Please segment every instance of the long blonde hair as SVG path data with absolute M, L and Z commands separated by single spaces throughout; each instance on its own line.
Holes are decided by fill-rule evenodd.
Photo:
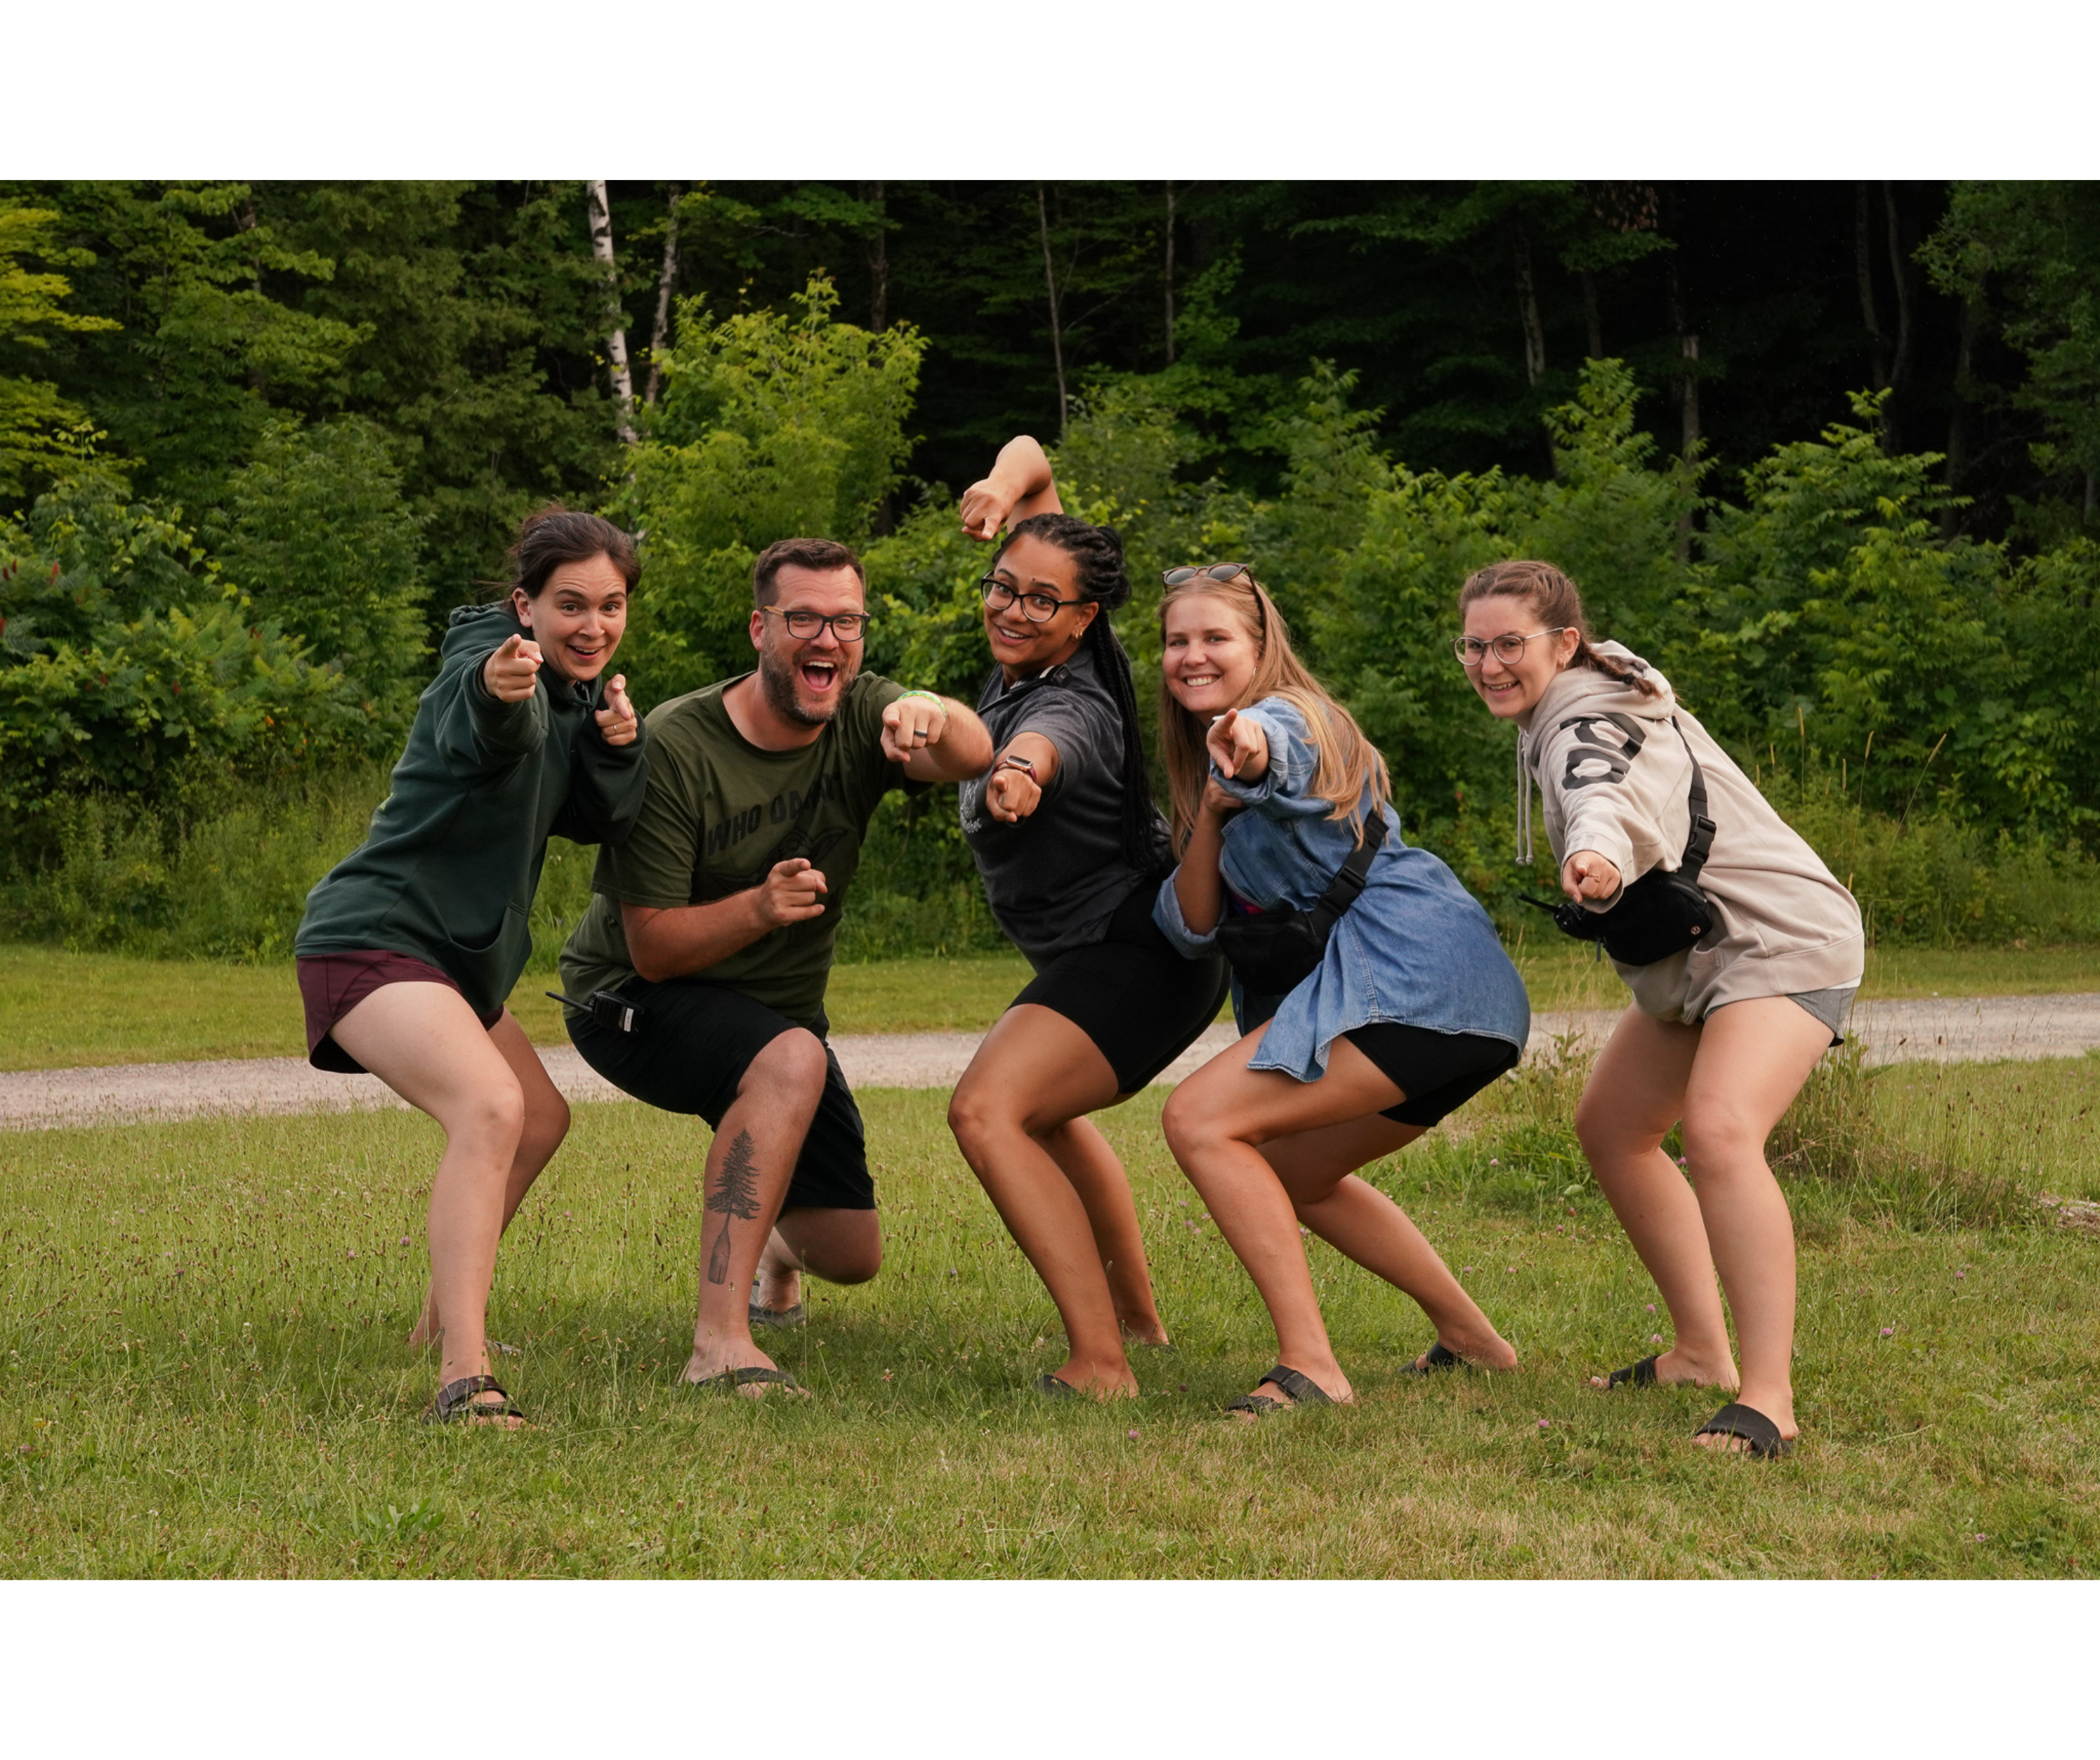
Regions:
M 1329 818 L 1360 829 L 1365 815 L 1365 794 L 1370 790 L 1370 811 L 1381 810 L 1391 796 L 1385 761 L 1348 713 L 1300 662 L 1291 649 L 1286 623 L 1268 595 L 1249 572 L 1226 583 L 1202 574 L 1165 591 L 1158 609 L 1163 636 L 1167 609 L 1181 597 L 1213 596 L 1226 604 L 1255 644 L 1259 656 L 1250 686 L 1235 706 L 1241 709 L 1268 697 L 1281 697 L 1298 708 L 1319 755 L 1311 792 L 1330 803 Z M 1211 767 L 1204 738 L 1208 725 L 1176 702 L 1162 676 L 1161 714 L 1162 754 L 1170 789 L 1176 847 L 1185 847 L 1193 828 Z

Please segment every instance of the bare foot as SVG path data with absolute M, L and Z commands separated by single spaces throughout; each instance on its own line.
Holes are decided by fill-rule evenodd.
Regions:
M 706 1353 L 696 1344 L 681 1379 L 686 1384 L 697 1384 L 742 1368 L 778 1368 L 770 1357 L 747 1340 L 735 1341 L 714 1340 Z M 807 1398 L 809 1390 L 777 1382 L 755 1382 L 735 1387 L 733 1391 L 741 1397 L 761 1399 L 776 1391 Z
M 1769 1418 L 1776 1427 L 1782 1441 L 1791 1442 L 1798 1438 L 1799 1432 L 1792 1406 L 1790 1393 L 1775 1391 L 1754 1399 L 1738 1401 Z M 1749 1440 L 1735 1435 L 1705 1434 L 1692 1437 L 1695 1445 L 1718 1452 L 1734 1454 L 1749 1450 Z
M 1740 1383 L 1732 1361 L 1724 1357 L 1718 1360 L 1698 1357 L 1685 1348 L 1674 1346 L 1659 1355 L 1654 1366 L 1657 1384 L 1717 1387 L 1733 1393 Z M 1604 1390 L 1610 1388 L 1609 1376 L 1594 1375 L 1588 1379 L 1592 1388 Z
M 1436 1341 L 1447 1350 L 1457 1355 L 1471 1366 L 1489 1371 L 1510 1371 L 1520 1366 L 1515 1349 L 1488 1326 L 1475 1331 L 1462 1331 L 1456 1327 L 1439 1331 Z M 1418 1371 L 1430 1370 L 1429 1353 L 1426 1352 L 1414 1360 L 1412 1366 Z
M 749 1298 L 752 1304 L 780 1313 L 790 1311 L 802 1300 L 801 1271 L 788 1254 L 777 1231 L 771 1235 L 761 1256 Z
M 1052 1373 L 1053 1378 L 1081 1394 L 1101 1401 L 1137 1397 L 1140 1389 L 1127 1361 L 1121 1358 L 1112 1363 L 1074 1357 L 1069 1358 Z
M 1134 1343 L 1155 1349 L 1171 1349 L 1171 1340 L 1163 1324 L 1156 1315 L 1133 1321 L 1118 1317 L 1121 1336 L 1126 1343 Z
M 1327 1396 L 1333 1405 L 1354 1406 L 1353 1388 L 1336 1363 L 1316 1375 L 1300 1370 Z M 1297 1404 L 1277 1382 L 1263 1381 L 1252 1390 L 1252 1397 L 1269 1401 L 1276 1406 L 1288 1410 Z M 1242 1409 L 1228 1411 L 1229 1417 L 1242 1422 L 1256 1422 L 1263 1416 L 1274 1414 L 1251 1411 Z

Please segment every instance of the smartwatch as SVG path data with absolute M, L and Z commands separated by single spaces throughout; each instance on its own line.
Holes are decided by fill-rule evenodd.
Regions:
M 1035 767 L 1032 761 L 1023 756 L 1008 754 L 995 766 L 995 771 L 1012 769 L 1024 772 L 1033 781 L 1036 780 Z

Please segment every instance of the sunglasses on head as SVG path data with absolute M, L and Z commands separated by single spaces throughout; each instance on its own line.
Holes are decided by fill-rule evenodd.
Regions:
M 1177 587 L 1200 576 L 1222 583 L 1229 582 L 1251 573 L 1246 564 L 1233 562 L 1199 567 L 1193 566 L 1179 567 L 1164 571 L 1162 579 L 1167 587 Z

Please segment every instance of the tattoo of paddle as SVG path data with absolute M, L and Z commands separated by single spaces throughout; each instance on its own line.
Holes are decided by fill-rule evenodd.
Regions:
M 708 1282 L 718 1285 L 726 1281 L 731 1223 L 734 1219 L 755 1220 L 760 1212 L 754 1146 L 748 1130 L 739 1132 L 729 1147 L 704 1200 L 704 1212 L 721 1215 L 725 1220 L 709 1257 L 707 1275 Z

